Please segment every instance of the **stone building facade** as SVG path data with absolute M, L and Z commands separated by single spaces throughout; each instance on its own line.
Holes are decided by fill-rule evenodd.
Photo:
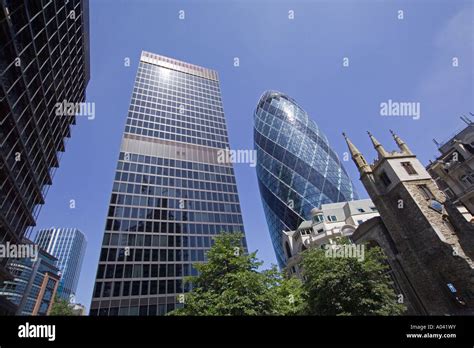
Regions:
M 364 242 L 381 246 L 388 258 L 396 282 L 407 299 L 410 314 L 431 315 L 457 315 L 474 314 L 474 228 L 462 215 L 438 187 L 425 168 L 402 140 L 392 132 L 399 151 L 388 152 L 369 132 L 370 138 L 379 156 L 373 164 L 369 164 L 350 140 L 345 136 L 352 158 L 360 172 L 360 178 L 380 214 L 382 224 L 377 228 L 361 225 L 351 238 L 356 243 Z
M 469 212 L 469 219 L 474 215 L 474 123 L 467 119 L 462 119 L 467 123 L 466 127 L 457 133 L 447 141 L 437 146 L 440 153 L 436 160 L 432 162 L 428 165 L 427 169 L 430 174 L 435 180 L 439 187 L 454 204 L 465 206 Z

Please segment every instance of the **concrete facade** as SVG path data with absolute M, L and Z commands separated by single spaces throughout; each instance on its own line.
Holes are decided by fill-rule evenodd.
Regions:
M 328 244 L 335 244 L 338 237 L 348 237 L 352 235 L 359 225 L 372 218 L 379 216 L 376 207 L 370 199 L 363 199 L 354 201 L 325 204 L 321 205 L 321 209 L 315 208 L 311 211 L 312 220 L 303 221 L 295 231 L 282 231 L 283 247 L 287 264 L 287 273 L 301 277 L 301 270 L 298 264 L 301 259 L 300 253 L 308 248 L 323 247 Z

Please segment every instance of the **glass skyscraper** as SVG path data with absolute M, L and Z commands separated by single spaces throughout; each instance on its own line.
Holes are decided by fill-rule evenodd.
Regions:
M 180 306 L 179 295 L 189 290 L 183 283 L 183 277 L 197 274 L 192 264 L 206 261 L 206 252 L 212 244 L 212 237 L 221 232 L 244 232 L 233 166 L 219 161 L 219 153 L 229 145 L 217 73 L 212 70 L 148 52 L 142 52 L 137 72 L 114 180 L 90 312 L 91 315 L 162 315 Z
M 58 286 L 60 277 L 59 270 L 56 266 L 57 259 L 39 247 L 38 252 L 37 259 L 27 258 L 10 259 L 8 266 L 8 270 L 12 275 L 12 279 L 6 280 L 0 288 L 0 295 L 4 296 L 17 306 L 16 311 L 16 315 L 47 315 L 51 309 Z M 21 243 L 33 245 L 31 241 L 24 239 Z
M 57 293 L 59 297 L 69 301 L 71 296 L 75 296 L 84 256 L 87 243 L 85 235 L 81 231 L 76 228 L 52 228 L 39 231 L 36 236 L 35 243 L 47 252 L 57 258 L 57 266 L 61 273 L 61 277 Z
M 336 153 L 331 149 L 327 138 L 321 131 L 315 122 L 311 120 L 306 112 L 291 98 L 279 92 L 273 91 L 268 91 L 263 94 L 258 103 L 254 116 L 254 140 L 257 153 L 257 175 L 260 192 L 272 242 L 280 267 L 285 267 L 285 259 L 282 244 L 282 230 L 291 231 L 296 229 L 303 220 L 308 219 L 310 210 L 323 204 L 354 200 L 358 198 L 351 181 Z
M 88 0 L 22 1 L 0 0 L 0 243 L 19 243 L 24 235 L 28 235 L 34 225 L 40 205 L 44 203 L 47 188 L 51 185 L 54 169 L 59 166 L 59 152 L 65 151 L 65 138 L 70 137 L 70 126 L 75 124 L 75 116 L 56 116 L 56 103 L 79 103 L 85 101 L 85 92 L 89 79 L 89 33 Z M 6 269 L 7 259 L 0 259 L 0 281 L 10 278 Z M 0 297 L 0 314 L 11 312 L 7 304 Z

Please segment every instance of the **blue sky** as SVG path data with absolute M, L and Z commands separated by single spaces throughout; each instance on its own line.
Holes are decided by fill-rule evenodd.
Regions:
M 331 145 L 341 158 L 346 150 L 341 133 L 344 129 L 370 162 L 376 157 L 365 131 L 370 130 L 390 150 L 395 147 L 388 130 L 395 129 L 425 164 L 437 154 L 432 139 L 444 140 L 464 125 L 458 116 L 474 111 L 474 56 L 474 9 L 472 1 L 455 0 L 381 1 L 226 1 L 90 0 L 91 78 L 87 91 L 87 101 L 95 103 L 95 120 L 79 119 L 75 126 L 39 217 L 36 229 L 52 227 L 77 227 L 87 235 L 88 243 L 77 294 L 77 301 L 89 307 L 118 154 L 140 52 L 145 50 L 215 69 L 219 72 L 225 113 L 227 120 L 231 149 L 253 149 L 253 112 L 260 95 L 267 89 L 279 90 L 293 97 L 309 114 L 328 137 Z M 235 168 L 249 250 L 256 250 L 267 266 L 276 261 L 266 225 L 256 180 L 255 168 L 238 163 Z M 407 117 L 381 117 L 380 103 L 389 101 L 420 102 L 422 116 L 417 120 Z M 362 198 L 368 197 L 358 179 L 358 173 L 350 160 L 344 163 Z M 458 58 L 459 67 L 452 67 L 453 56 Z M 178 19 L 180 9 L 185 11 L 185 20 Z M 343 67 L 343 57 L 349 58 L 349 67 Z M 124 66 L 125 58 L 131 58 L 131 67 Z M 234 57 L 239 57 L 240 67 L 234 67 Z M 403 11 L 404 20 L 397 19 L 399 9 Z M 71 209 L 68 202 L 75 199 L 76 207 Z M 294 20 L 288 18 L 290 9 L 294 11 Z

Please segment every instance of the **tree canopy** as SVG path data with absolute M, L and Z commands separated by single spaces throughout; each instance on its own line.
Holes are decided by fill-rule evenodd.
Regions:
M 307 314 L 314 315 L 401 315 L 405 310 L 405 306 L 398 302 L 398 298 L 392 286 L 390 278 L 386 272 L 389 268 L 382 250 L 378 247 L 367 248 L 364 244 L 364 256 L 361 260 L 355 257 L 329 257 L 325 250 L 318 248 L 309 249 L 302 253 L 302 260 L 301 264 L 303 271 L 306 306 Z M 338 243 L 339 248 L 350 243 L 342 238 Z
M 72 316 L 76 315 L 73 309 L 68 301 L 60 298 L 56 295 L 55 298 L 49 314 L 51 316 Z
M 186 294 L 184 298 L 184 307 L 177 309 L 168 315 L 216 315 L 220 316 L 231 315 L 288 315 L 300 313 L 303 302 L 301 282 L 297 279 L 285 279 L 274 265 L 271 269 L 260 272 L 257 270 L 263 263 L 256 258 L 256 252 L 246 253 L 242 245 L 243 233 L 223 233 L 215 237 L 215 242 L 207 254 L 208 262 L 194 265 L 200 275 L 187 277 L 184 281 L 192 283 L 192 291 Z
M 383 252 L 377 247 L 366 250 L 362 259 L 353 257 L 331 257 L 323 250 L 319 248 L 308 249 L 302 253 L 301 265 L 304 280 L 284 276 L 274 265 L 269 269 L 258 272 L 262 262 L 256 258 L 256 252 L 247 253 L 242 246 L 243 233 L 223 233 L 215 237 L 214 244 L 207 253 L 207 262 L 195 264 L 198 275 L 185 278 L 185 282 L 191 283 L 191 291 L 180 296 L 183 306 L 167 314 L 170 315 L 213 316 L 298 315 L 398 315 L 404 313 L 405 307 L 397 301 L 397 296 L 391 285 Z M 348 245 L 348 240 L 341 240 L 339 245 Z

